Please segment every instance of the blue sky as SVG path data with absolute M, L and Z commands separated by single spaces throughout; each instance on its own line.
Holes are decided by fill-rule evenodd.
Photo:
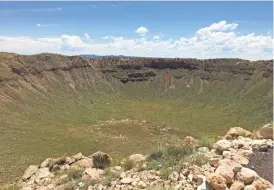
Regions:
M 167 48 L 169 52 L 164 56 L 180 56 L 179 50 L 185 50 L 178 46 L 181 38 L 186 38 L 188 41 L 182 40 L 187 44 L 192 43 L 191 49 L 196 48 L 198 41 L 194 39 L 200 29 L 208 27 L 215 23 L 226 22 L 219 25 L 237 24 L 237 27 L 211 29 L 206 38 L 203 37 L 204 43 L 200 48 L 205 48 L 205 44 L 210 40 L 217 40 L 216 35 L 226 38 L 219 43 L 228 44 L 227 33 L 233 32 L 236 37 L 244 37 L 250 34 L 256 35 L 252 39 L 251 45 L 253 49 L 258 41 L 256 37 L 260 36 L 267 37 L 271 36 L 270 41 L 273 41 L 272 34 L 273 22 L 272 17 L 273 7 L 272 2 L 0 2 L 0 42 L 11 40 L 21 42 L 19 38 L 29 38 L 41 42 L 41 38 L 46 39 L 50 38 L 47 44 L 54 40 L 52 46 L 57 45 L 59 37 L 61 43 L 59 52 L 56 48 L 47 50 L 60 53 L 69 54 L 88 53 L 115 54 L 110 47 L 98 52 L 88 52 L 96 49 L 97 45 L 102 45 L 99 47 L 118 46 L 122 49 L 119 53 L 133 55 L 136 49 L 141 48 L 137 45 L 143 43 L 148 50 L 147 55 L 154 51 L 156 41 Z M 27 54 L 36 53 L 40 51 L 24 50 L 13 49 L 17 53 L 23 53 Z M 269 45 L 266 41 L 270 38 L 260 40 L 265 44 L 258 45 L 263 49 L 269 51 Z M 210 57 L 219 57 L 217 55 L 208 52 L 203 56 Z M 217 42 L 214 48 L 212 44 L 209 45 L 209 49 L 216 51 Z M 4 49 L 2 45 L 2 51 L 14 51 L 10 47 Z M 175 47 L 179 47 L 174 55 L 172 53 Z M 160 54 L 165 50 L 160 51 L 157 45 L 157 53 Z M 144 55 L 147 53 L 137 51 L 135 53 Z M 141 32 L 135 32 L 141 27 L 146 30 L 138 30 Z M 199 56 L 196 51 L 192 57 Z M 110 38 L 101 39 L 106 36 L 113 36 Z M 77 43 L 75 47 L 66 47 L 74 45 L 73 43 Z M 222 47 L 222 49 L 229 49 L 232 47 Z M 223 51 L 220 56 L 226 56 Z M 70 41 L 74 36 L 74 42 Z M 228 58 L 233 55 L 227 54 Z M 70 38 L 68 44 L 66 40 Z M 40 50 L 47 51 L 46 48 Z M 235 49 L 240 51 L 240 47 Z M 62 36 L 66 38 L 65 41 Z

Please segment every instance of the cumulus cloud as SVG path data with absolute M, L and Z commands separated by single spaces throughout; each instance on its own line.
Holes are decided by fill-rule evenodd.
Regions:
M 90 39 L 90 37 L 88 33 L 85 33 L 84 35 L 86 39 Z
M 176 39 L 163 40 L 157 37 L 150 40 L 146 39 L 143 35 L 138 38 L 127 38 L 120 36 L 106 36 L 101 39 L 108 40 L 100 43 L 94 43 L 86 38 L 86 34 L 84 37 L 67 35 L 63 35 L 55 37 L 34 38 L 30 37 L 16 37 L 0 36 L 0 51 L 12 52 L 24 54 L 29 54 L 45 52 L 61 53 L 67 55 L 90 54 L 100 54 L 127 55 L 153 57 L 176 57 L 199 58 L 203 59 L 208 58 L 239 58 L 252 60 L 265 59 L 273 59 L 273 38 L 271 34 L 261 35 L 257 35 L 253 33 L 242 35 L 235 32 L 238 26 L 236 23 L 227 23 L 225 20 L 200 29 L 192 36 L 188 37 L 183 37 Z M 144 32 L 139 34 L 145 34 L 147 30 L 139 29 Z
M 160 38 L 160 36 L 156 35 L 152 37 L 154 38 L 152 39 L 156 40 L 159 40 Z
M 149 30 L 145 27 L 142 26 L 138 28 L 135 32 L 139 34 L 141 35 L 139 36 L 145 36 L 148 31 Z

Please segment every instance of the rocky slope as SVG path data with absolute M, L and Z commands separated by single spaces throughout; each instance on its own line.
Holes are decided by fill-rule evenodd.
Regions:
M 240 127 L 231 128 L 224 137 L 213 144 L 213 147 L 202 147 L 198 141 L 191 137 L 184 138 L 184 147 L 177 147 L 169 156 L 176 152 L 178 161 L 166 169 L 164 165 L 150 167 L 151 163 L 162 158 L 161 151 L 155 152 L 145 156 L 138 154 L 134 154 L 118 162 L 107 153 L 99 152 L 94 153 L 87 157 L 79 153 L 75 155 L 56 159 L 48 158 L 39 165 L 33 165 L 29 166 L 18 184 L 23 190 L 34 189 L 86 189 L 90 190 L 95 189 L 105 190 L 110 189 L 116 190 L 137 189 L 156 189 L 217 190 L 269 190 L 273 188 L 272 179 L 268 177 L 268 181 L 262 178 L 266 171 L 258 169 L 258 163 L 254 163 L 257 157 L 254 158 L 254 152 L 261 152 L 260 160 L 273 155 L 267 153 L 273 151 L 273 127 L 269 124 L 263 127 L 259 132 L 254 134 Z M 266 169 L 272 164 L 272 156 L 267 163 L 263 162 L 259 164 Z M 267 175 L 273 176 L 273 170 Z M 192 150 L 189 154 L 185 150 Z M 183 154 L 179 152 L 184 150 Z
M 224 81 L 229 82 L 236 78 L 245 83 L 252 85 L 249 88 L 260 80 L 266 80 L 273 77 L 272 61 L 264 61 L 250 62 L 245 60 L 235 59 L 210 59 L 206 60 L 188 59 L 161 59 L 139 58 L 105 58 L 91 59 L 78 56 L 65 56 L 54 54 L 41 54 L 28 56 L 6 53 L 0 53 L 0 84 L 1 92 L 0 97 L 1 104 L 20 102 L 26 99 L 31 95 L 47 93 L 60 89 L 69 92 L 84 89 L 89 89 L 106 91 L 122 91 L 121 93 L 126 90 L 123 85 L 116 82 L 116 79 L 122 83 L 149 81 L 153 82 L 156 80 L 160 88 L 158 96 L 169 89 L 175 89 L 183 81 L 187 89 L 195 88 L 200 85 L 200 90 L 195 93 L 201 93 L 209 88 L 210 84 L 217 81 Z M 240 89 L 249 94 L 250 89 Z M 196 78 L 201 81 L 195 82 Z

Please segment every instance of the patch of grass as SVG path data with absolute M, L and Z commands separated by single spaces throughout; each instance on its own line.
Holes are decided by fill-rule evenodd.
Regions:
M 163 167 L 160 171 L 160 177 L 165 180 L 167 180 L 172 171 L 167 167 Z
M 101 183 L 105 186 L 111 186 L 111 182 L 118 178 L 119 178 L 119 173 L 112 172 L 109 168 L 107 169 L 106 169 L 103 175 L 103 177 L 100 183 Z
M 75 169 L 70 169 L 67 173 L 69 179 L 75 179 L 73 180 L 80 179 L 82 176 L 83 170 Z
M 122 164 L 121 163 L 123 158 L 119 156 L 112 156 L 112 160 L 110 166 L 121 166 Z
M 213 138 L 208 137 L 210 136 L 203 136 L 199 141 L 199 146 L 202 147 L 209 147 L 207 148 L 212 149 L 213 148 L 213 144 L 217 141 Z
M 84 181 L 84 185 L 80 187 L 79 186 L 79 190 L 87 190 L 89 186 L 93 186 L 99 182 L 96 180 L 87 180 L 89 181 Z
M 201 166 L 207 163 L 208 163 L 208 157 L 203 154 L 199 153 L 196 153 L 186 158 L 185 161 L 192 165 L 196 165 Z
M 190 147 L 185 146 L 183 147 L 171 147 L 167 148 L 166 153 L 167 156 L 170 157 L 178 158 L 182 158 L 191 154 L 194 152 L 194 149 Z
M 124 169 L 124 171 L 127 171 L 132 169 L 135 165 L 134 161 L 130 159 L 128 159 L 128 158 L 124 160 L 122 166 Z
M 169 167 L 173 167 L 173 166 L 178 164 L 188 156 L 194 153 L 195 151 L 195 149 L 190 147 L 183 146 L 181 147 L 169 147 L 160 151 L 154 151 L 150 154 L 148 155 L 150 156 L 147 163 L 148 168 L 151 169 L 159 170 L 163 168 Z

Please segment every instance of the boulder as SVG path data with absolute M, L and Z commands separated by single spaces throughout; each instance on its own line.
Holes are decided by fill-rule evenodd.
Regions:
M 236 174 L 236 178 L 240 181 L 242 181 L 245 185 L 249 185 L 250 184 L 254 181 L 257 176 L 258 178 L 258 174 L 254 171 L 248 168 L 242 167 L 240 171 Z
M 88 175 L 89 179 L 92 180 L 96 180 L 100 178 L 100 174 L 101 176 L 104 172 L 103 170 L 99 169 L 91 168 L 87 168 L 84 172 L 84 176 L 85 174 Z
M 212 174 L 207 175 L 206 179 L 208 183 L 212 186 L 214 190 L 225 190 L 227 189 L 226 184 L 226 179 L 222 176 L 218 174 L 214 173 L 210 173 Z
M 41 168 L 48 167 L 49 167 L 53 160 L 52 158 L 46 158 L 41 164 L 40 166 Z
M 230 188 L 230 190 L 241 190 L 245 187 L 244 183 L 239 181 L 235 181 L 235 183 L 234 181 Z
M 236 139 L 240 136 L 247 137 L 252 137 L 252 133 L 240 127 L 232 127 L 234 128 L 230 128 L 228 132 L 226 134 L 224 138 L 228 140 L 231 140 Z
M 256 190 L 256 188 L 252 185 L 248 185 L 244 187 L 244 190 Z
M 216 167 L 221 159 L 221 156 L 217 155 L 213 156 L 215 157 L 208 158 L 210 159 L 208 161 L 210 165 L 215 167 L 215 165 Z
M 232 159 L 236 162 L 242 165 L 247 165 L 249 162 L 248 158 L 247 158 L 244 156 L 240 154 L 236 154 L 232 156 Z
M 144 189 L 148 186 L 147 185 L 144 181 L 139 181 L 137 185 L 139 187 L 137 188 Z
M 131 184 L 134 180 L 131 178 L 127 178 L 129 177 L 121 179 L 120 183 L 121 182 L 123 184 Z
M 80 159 L 84 158 L 84 157 L 81 152 L 80 152 L 70 157 L 72 158 L 76 161 L 80 160 Z
M 258 150 L 258 151 L 263 152 L 267 152 L 268 150 L 268 145 L 266 144 L 261 144 L 263 145 L 259 145 Z
M 34 179 L 39 180 L 47 177 L 51 174 L 49 170 L 49 168 L 45 167 L 47 168 L 42 168 L 38 169 L 34 177 Z
M 130 155 L 129 158 L 131 160 L 136 164 L 140 162 L 146 161 L 145 160 L 146 157 L 141 154 L 132 154 L 134 155 Z
M 84 158 L 77 161 L 72 164 L 71 167 L 80 168 L 84 168 L 82 169 L 88 168 L 92 168 L 93 166 L 93 161 L 92 159 L 88 157 L 84 157 Z
M 213 146 L 214 150 L 215 148 L 217 153 L 222 153 L 224 151 L 230 150 L 229 149 L 231 146 L 231 142 L 227 140 L 220 140 L 216 142 Z
M 231 168 L 232 170 L 237 167 L 241 167 L 242 166 L 238 163 L 232 160 L 228 159 L 222 159 L 224 160 L 220 160 L 218 164 L 218 166 L 223 166 L 227 168 Z
M 269 124 L 265 125 L 265 126 L 261 128 L 260 132 L 259 132 L 263 139 L 273 139 L 273 128 L 271 124 Z
M 38 166 L 36 165 L 30 165 L 25 172 L 22 178 L 22 181 L 25 181 L 32 177 L 38 170 Z
M 226 179 L 226 183 L 232 183 L 234 175 L 233 169 L 227 165 L 221 165 L 216 169 L 215 173 L 220 175 L 224 177 Z
M 93 161 L 93 165 L 94 167 L 99 169 L 103 169 L 109 166 L 111 162 L 112 159 L 110 155 L 106 153 L 99 151 L 89 156 Z
M 186 136 L 184 140 L 183 141 L 184 145 L 186 146 L 193 147 L 193 148 L 198 146 L 199 145 L 198 140 L 197 140 L 194 138 L 190 136 Z
M 269 189 L 273 188 L 273 185 L 271 183 L 264 179 L 260 177 L 259 177 L 255 179 L 252 184 L 256 189 L 257 190 L 265 190 L 269 188 L 271 188 Z

